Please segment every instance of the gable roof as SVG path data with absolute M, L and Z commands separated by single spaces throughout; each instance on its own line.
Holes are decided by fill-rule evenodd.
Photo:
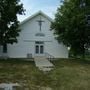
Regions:
M 19 24 L 21 25 L 27 22 L 33 18 L 38 15 L 41 15 L 45 17 L 51 22 L 54 20 L 48 16 L 41 11 L 38 12 L 31 16 L 26 19 Z

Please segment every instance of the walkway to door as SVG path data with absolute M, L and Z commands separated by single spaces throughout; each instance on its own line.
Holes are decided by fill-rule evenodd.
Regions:
M 45 71 L 51 71 L 49 70 L 53 69 L 54 65 L 47 59 L 45 58 L 47 57 L 41 56 L 36 56 L 34 59 L 36 67 L 38 67 L 40 70 Z

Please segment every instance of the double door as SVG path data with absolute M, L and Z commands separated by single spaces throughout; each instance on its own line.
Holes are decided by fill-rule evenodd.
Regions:
M 44 53 L 44 44 L 42 43 L 36 43 L 35 48 L 35 54 L 38 56 L 42 56 Z

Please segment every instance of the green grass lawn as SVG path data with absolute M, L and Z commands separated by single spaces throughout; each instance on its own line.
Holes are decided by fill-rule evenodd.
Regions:
M 0 60 L 0 83 L 4 83 L 17 82 L 25 86 L 25 87 L 29 87 L 30 89 L 31 90 L 40 90 L 37 88 L 39 88 L 38 86 L 42 87 L 42 86 L 46 87 L 50 87 L 54 89 L 52 90 L 90 90 L 90 64 L 88 62 L 77 60 L 60 59 L 56 61 L 53 61 L 53 63 L 55 66 L 53 70 L 49 72 L 45 73 L 41 71 L 37 70 L 39 69 L 35 67 L 34 62 L 28 61 L 17 60 L 19 59 L 15 60 Z

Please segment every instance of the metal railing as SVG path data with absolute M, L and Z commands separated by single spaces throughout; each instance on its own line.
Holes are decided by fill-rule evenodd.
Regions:
M 49 61 L 50 59 L 50 61 L 55 59 L 55 57 L 54 56 L 49 54 L 50 53 L 45 52 L 45 56 Z

